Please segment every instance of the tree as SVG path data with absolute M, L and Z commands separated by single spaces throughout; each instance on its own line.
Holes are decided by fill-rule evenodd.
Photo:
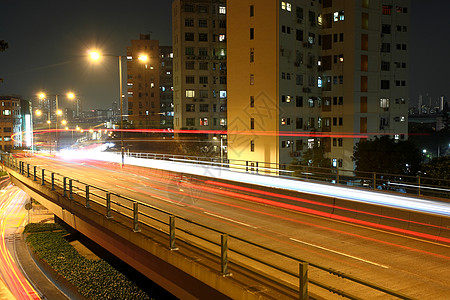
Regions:
M 9 46 L 7 42 L 3 40 L 0 40 L 0 52 L 1 52 L 5 51 L 8 47 Z
M 450 180 L 450 156 L 444 156 L 442 157 L 437 157 L 433 158 L 430 162 L 427 163 L 422 165 L 422 172 L 425 177 L 429 177 L 439 179 L 443 179 Z
M 301 158 L 300 163 L 302 165 L 314 166 L 315 167 L 330 168 L 331 166 L 331 159 L 325 157 L 325 150 L 322 142 L 319 146 L 318 140 L 317 142 L 316 140 L 313 149 L 309 149 L 305 152 L 303 154 Z
M 306 172 L 310 174 L 314 174 L 315 177 L 329 177 L 328 174 L 332 172 L 331 165 L 331 159 L 325 157 L 325 151 L 323 143 L 319 144 L 316 140 L 313 149 L 309 149 L 303 153 L 301 159 L 299 160 L 295 158 L 286 168 L 290 171 L 294 171 L 289 175 L 297 177 L 303 177 L 302 173 Z
M 384 136 L 380 137 L 376 137 L 372 140 L 365 140 L 358 142 L 354 148 L 354 153 L 352 159 L 356 165 L 356 171 L 361 171 L 393 174 L 406 175 L 411 175 L 415 176 L 419 170 L 423 156 L 419 149 L 412 143 L 408 141 L 396 141 L 388 136 Z

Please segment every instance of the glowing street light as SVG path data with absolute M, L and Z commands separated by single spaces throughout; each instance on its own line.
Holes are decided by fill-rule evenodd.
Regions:
M 95 50 L 93 50 L 89 52 L 89 54 L 91 60 L 98 61 L 103 56 L 117 57 L 118 59 L 119 75 L 119 90 L 120 112 L 120 126 L 121 132 L 120 130 L 121 138 L 121 153 L 122 161 L 121 165 L 123 168 L 124 164 L 124 146 L 123 131 L 124 127 L 123 122 L 123 100 L 122 93 L 123 95 L 122 78 L 122 57 L 124 56 L 118 55 L 120 56 L 110 55 L 101 55 L 99 51 Z M 138 57 L 138 60 L 144 63 L 148 61 L 149 59 L 148 55 L 144 54 L 140 54 Z
M 57 152 L 58 134 L 58 116 L 61 116 L 63 113 L 63 111 L 59 109 L 58 108 L 59 105 L 58 100 L 59 94 L 55 94 L 50 96 L 55 96 L 56 101 L 55 117 L 56 115 L 55 130 L 56 140 L 55 145 L 55 149 Z M 65 94 L 68 99 L 73 99 L 75 98 L 75 94 L 72 92 L 69 92 Z M 44 92 L 40 92 L 37 96 L 41 99 L 45 99 L 47 96 Z M 48 118 L 50 122 L 50 119 L 51 103 L 50 101 L 49 114 Z M 51 142 L 50 144 L 50 154 L 51 152 Z
M 148 55 L 144 54 L 142 54 L 138 56 L 138 60 L 140 60 L 142 62 L 147 62 L 149 60 Z

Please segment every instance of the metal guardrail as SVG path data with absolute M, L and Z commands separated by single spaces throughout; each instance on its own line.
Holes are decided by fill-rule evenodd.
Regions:
M 147 159 L 156 159 L 188 163 L 194 163 L 203 165 L 228 168 L 233 170 L 271 176 L 285 177 L 290 179 L 315 181 L 332 183 L 339 185 L 360 187 L 375 190 L 386 191 L 423 196 L 429 196 L 445 198 L 450 198 L 450 180 L 433 178 L 422 176 L 412 176 L 384 173 L 358 171 L 333 168 L 325 168 L 301 165 L 296 165 L 288 164 L 282 165 L 271 163 L 251 161 L 223 159 L 216 157 L 205 157 L 165 154 L 127 152 L 125 157 L 131 157 Z
M 92 202 L 104 208 L 105 218 L 111 218 L 120 215 L 130 220 L 129 224 L 134 232 L 140 232 L 141 226 L 148 226 L 168 236 L 169 243 L 168 247 L 173 250 L 177 249 L 176 240 L 189 241 L 189 244 L 199 247 L 201 242 L 209 244 L 212 248 L 208 248 L 210 253 L 220 258 L 220 273 L 225 276 L 230 274 L 229 268 L 230 256 L 232 256 L 232 261 L 244 267 L 237 257 L 245 257 L 247 268 L 253 269 L 257 266 L 263 266 L 265 274 L 258 273 L 272 281 L 276 278 L 284 278 L 277 280 L 277 284 L 299 295 L 299 299 L 308 299 L 308 285 L 312 284 L 330 292 L 351 299 L 361 299 L 361 298 L 335 287 L 308 277 L 308 267 L 333 275 L 336 280 L 349 282 L 402 299 L 413 299 L 405 295 L 342 272 L 283 253 L 235 235 L 230 234 L 146 203 L 132 198 L 114 193 L 100 187 L 92 185 L 70 177 L 35 166 L 8 155 L 2 155 L 2 163 L 28 179 L 50 187 L 54 191 L 75 202 L 74 194 L 85 200 L 83 204 L 87 209 L 91 209 Z M 297 271 L 285 266 L 293 266 L 298 265 Z M 240 243 L 244 247 L 237 247 Z M 165 229 L 160 228 L 165 225 Z M 201 247 L 204 251 L 206 247 Z M 220 242 L 217 241 L 220 236 Z

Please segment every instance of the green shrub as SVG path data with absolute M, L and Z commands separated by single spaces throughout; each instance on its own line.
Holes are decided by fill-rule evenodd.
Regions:
M 69 244 L 64 238 L 67 233 L 61 226 L 53 224 L 30 224 L 25 227 L 26 232 L 32 233 L 25 239 L 32 249 L 34 249 L 38 256 L 45 261 L 56 271 L 74 285 L 78 287 L 78 291 L 85 297 L 91 299 L 150 299 L 148 295 L 141 290 L 125 276 L 119 272 L 106 262 L 102 260 L 88 260 L 78 253 L 74 247 Z M 51 232 L 51 230 L 59 230 L 56 232 Z

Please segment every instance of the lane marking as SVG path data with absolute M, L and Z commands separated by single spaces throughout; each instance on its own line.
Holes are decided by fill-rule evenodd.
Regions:
M 212 216 L 225 220 L 239 224 L 245 226 L 250 227 L 254 229 L 258 229 L 257 227 L 241 222 L 231 219 L 218 215 L 211 213 L 205 211 L 204 213 L 209 215 Z
M 390 267 L 385 265 L 380 264 L 370 261 L 354 256 L 340 252 L 330 249 L 316 245 L 302 241 L 298 240 L 294 238 L 290 238 L 290 240 L 303 244 L 313 247 L 317 248 L 334 253 L 340 255 L 347 257 L 364 262 L 370 264 L 374 265 L 387 269 L 391 268 Z
M 94 178 L 93 178 L 91 179 L 101 182 L 106 183 L 108 182 L 100 179 Z
M 162 201 L 167 202 L 171 204 L 172 204 L 179 206 L 183 207 L 187 206 L 180 203 L 166 199 L 153 195 L 152 195 L 149 197 L 155 198 Z

